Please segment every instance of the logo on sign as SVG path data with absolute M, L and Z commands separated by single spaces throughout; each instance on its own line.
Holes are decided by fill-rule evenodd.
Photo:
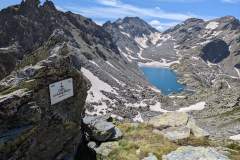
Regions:
M 70 90 L 71 89 L 68 89 L 64 88 L 63 84 L 61 82 L 60 88 L 58 90 L 57 94 L 53 95 L 53 97 L 61 97 L 68 93 Z
M 49 86 L 50 91 L 51 105 L 53 105 L 73 96 L 73 82 L 72 78 L 65 80 L 51 84 Z

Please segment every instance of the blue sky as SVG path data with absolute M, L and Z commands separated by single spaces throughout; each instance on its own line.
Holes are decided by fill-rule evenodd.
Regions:
M 240 0 L 53 0 L 58 9 L 65 11 L 69 10 L 76 13 L 80 14 L 93 19 L 96 23 L 101 24 L 109 20 L 113 21 L 119 18 L 122 18 L 126 16 L 137 16 L 145 20 L 152 25 L 158 29 L 163 30 L 169 27 L 177 24 L 183 21 L 188 18 L 192 17 L 201 18 L 207 20 L 228 15 L 231 15 L 240 18 Z M 5 7 L 9 5 L 20 3 L 21 0 L 1 0 L 0 9 Z

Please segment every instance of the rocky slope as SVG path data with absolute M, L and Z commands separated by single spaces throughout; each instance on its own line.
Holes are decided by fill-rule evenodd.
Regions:
M 87 113 L 92 115 L 95 114 L 105 114 L 113 110 L 117 113 L 129 118 L 133 118 L 138 112 L 134 108 L 131 114 L 124 111 L 127 104 L 134 104 L 145 99 L 161 98 L 160 95 L 154 95 L 155 91 L 150 88 L 148 83 L 140 72 L 136 63 L 129 63 L 119 51 L 111 35 L 102 28 L 89 19 L 69 12 L 64 13 L 57 10 L 51 1 L 47 1 L 42 5 L 38 5 L 37 0 L 27 0 L 18 5 L 12 6 L 2 10 L 0 13 L 0 22 L 2 20 L 0 32 L 2 35 L 0 41 L 0 57 L 6 57 L 4 61 L 0 60 L 1 78 L 3 78 L 16 68 L 21 68 L 27 65 L 33 65 L 58 51 L 61 46 L 57 44 L 56 47 L 51 47 L 52 40 L 45 47 L 41 46 L 46 43 L 51 36 L 56 33 L 60 33 L 65 36 L 60 36 L 59 39 L 68 43 L 69 49 L 76 57 L 73 61 L 73 65 L 78 68 L 81 64 L 83 73 L 90 81 L 92 85 L 87 98 Z M 146 89 L 150 92 L 141 93 Z M 151 28 L 152 32 L 157 30 Z M 17 30 L 11 27 L 16 26 Z M 97 86 L 102 86 L 101 88 Z
M 141 54 L 142 50 L 151 46 L 155 45 L 158 41 L 160 37 L 160 32 L 141 19 L 137 17 L 127 17 L 123 19 L 118 19 L 118 20 L 112 23 L 110 22 L 106 22 L 103 26 L 104 29 L 113 36 L 113 40 L 116 45 L 117 45 L 119 49 L 121 54 L 130 62 L 142 59 Z
M 236 66 L 240 57 L 238 53 L 240 48 L 237 38 L 240 34 L 239 26 L 240 27 L 239 20 L 233 17 L 228 16 L 208 21 L 207 22 L 197 19 L 190 19 L 179 25 L 165 32 L 164 34 L 171 34 L 175 48 L 178 53 L 179 64 L 176 64 L 171 67 L 183 76 L 180 81 L 188 85 L 189 89 L 196 91 L 192 96 L 187 96 L 188 101 L 205 101 L 206 103 L 205 109 L 197 112 L 193 113 L 199 119 L 199 123 L 212 133 L 212 135 L 219 137 L 223 135 L 229 138 L 230 135 L 238 134 L 239 126 L 237 118 L 239 114 L 238 110 L 239 108 L 239 70 Z M 183 104 L 182 99 L 180 103 Z

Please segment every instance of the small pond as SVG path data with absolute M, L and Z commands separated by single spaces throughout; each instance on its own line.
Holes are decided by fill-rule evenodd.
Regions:
M 141 67 L 142 71 L 143 71 L 145 76 L 148 80 L 148 81 L 162 92 L 162 94 L 167 95 L 169 95 L 173 93 L 178 93 L 183 91 L 185 87 L 185 86 L 177 82 L 177 77 L 176 73 L 171 70 L 172 69 L 166 68 L 146 67 Z

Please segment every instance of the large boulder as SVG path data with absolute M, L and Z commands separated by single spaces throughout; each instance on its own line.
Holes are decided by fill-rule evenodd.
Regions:
M 153 133 L 157 134 L 161 134 L 167 138 L 172 141 L 180 140 L 189 138 L 191 135 L 195 137 L 196 138 L 204 138 L 209 137 L 209 133 L 197 126 L 195 121 L 191 116 L 186 113 L 182 112 L 168 112 L 161 115 L 157 116 L 156 116 L 150 119 L 147 123 L 153 126 L 154 128 Z
M 228 157 L 220 153 L 214 148 L 206 147 L 208 148 L 202 147 L 196 147 L 188 146 L 184 146 L 177 149 L 177 150 L 172 152 L 167 155 L 165 155 L 161 158 L 164 160 L 230 160 Z
M 28 159 L 40 160 L 57 159 L 73 159 L 77 152 L 77 149 L 82 140 L 82 131 L 81 118 L 84 113 L 84 107 L 87 94 L 87 82 L 82 74 L 77 70 L 72 67 L 71 58 L 68 56 L 58 55 L 54 55 L 49 58 L 40 62 L 33 66 L 28 66 L 12 74 L 0 82 L 0 156 L 2 160 L 13 159 L 25 160 Z M 74 96 L 67 99 L 51 106 L 49 90 L 49 84 L 70 78 L 72 78 L 73 82 L 73 88 Z
M 161 132 L 164 136 L 170 140 L 174 141 L 179 140 L 186 139 L 190 137 L 190 130 L 189 128 L 184 126 L 179 126 L 181 127 L 172 127 L 162 130 Z
M 191 133 L 197 138 L 201 138 L 208 137 L 211 135 L 209 133 L 198 126 L 196 124 L 195 120 L 192 118 L 190 118 L 187 124 L 187 127 L 191 129 Z
M 151 118 L 148 122 L 148 124 L 153 125 L 155 128 L 162 129 L 170 127 L 174 127 L 183 126 L 187 124 L 189 117 L 190 116 L 186 113 L 182 112 L 167 112 L 169 113 L 165 113 L 161 115 Z
M 227 43 L 224 41 L 220 39 L 216 39 L 206 44 L 202 49 L 202 54 L 200 55 L 201 57 L 204 61 L 208 61 L 212 63 L 218 63 L 222 61 L 223 59 L 227 58 L 230 54 L 229 48 Z
M 86 116 L 85 118 L 84 116 L 83 123 L 85 124 L 87 132 L 92 140 L 94 140 L 100 142 L 104 142 L 112 140 L 117 140 L 122 137 L 122 132 L 116 127 L 115 126 L 112 122 L 108 122 L 106 117 L 102 116 Z

